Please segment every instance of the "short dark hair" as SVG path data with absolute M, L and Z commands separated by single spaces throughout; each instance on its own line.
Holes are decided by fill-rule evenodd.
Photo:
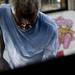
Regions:
M 38 10 L 38 0 L 12 0 L 12 3 L 17 16 L 18 17 L 22 18 L 21 17 L 25 18 L 29 18 L 33 16 L 31 15 L 37 14 Z

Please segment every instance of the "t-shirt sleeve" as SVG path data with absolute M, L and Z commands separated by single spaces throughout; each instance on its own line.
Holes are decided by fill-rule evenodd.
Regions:
M 0 7 L 0 22 L 2 18 L 4 16 L 5 16 L 7 8 L 7 4 L 1 4 Z M 0 28 L 1 26 L 1 21 L 0 23 Z
M 1 18 L 3 10 L 3 5 L 1 3 L 0 8 L 0 18 Z
M 4 15 L 6 11 L 8 4 L 1 4 L 0 7 L 0 17 Z
M 2 17 L 3 16 L 4 10 L 4 4 L 1 4 L 0 7 L 0 22 Z M 0 26 L 1 28 L 1 24 Z

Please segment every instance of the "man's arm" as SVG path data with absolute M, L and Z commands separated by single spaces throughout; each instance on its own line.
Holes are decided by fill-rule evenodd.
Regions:
M 5 49 L 5 46 L 2 33 L 1 26 L 0 28 L 0 72 L 5 71 L 9 69 L 10 69 L 8 62 L 3 58 L 3 54 Z M 4 12 L 2 7 L 0 5 L 0 19 L 2 16 L 2 12 Z
M 58 39 L 58 28 L 56 24 L 53 26 L 52 25 L 52 30 L 50 35 L 49 33 L 50 37 L 50 41 L 48 45 L 45 49 L 44 56 L 43 55 L 43 60 L 55 58 L 58 50 L 58 44 L 59 46 Z

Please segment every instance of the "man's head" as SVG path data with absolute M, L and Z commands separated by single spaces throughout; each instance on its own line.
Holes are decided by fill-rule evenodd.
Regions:
M 26 19 L 31 19 L 35 16 L 37 15 L 38 9 L 38 0 L 12 0 L 13 7 L 16 15 L 18 19 L 23 19 L 21 18 Z

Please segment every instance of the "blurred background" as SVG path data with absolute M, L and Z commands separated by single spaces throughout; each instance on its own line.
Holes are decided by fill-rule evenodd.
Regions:
M 59 11 L 64 10 L 68 10 L 66 9 L 70 10 L 74 10 L 75 8 L 75 0 L 39 0 L 39 9 L 42 11 L 47 13 L 48 11 L 48 13 L 52 11 L 56 11 L 61 10 Z M 0 0 L 0 4 L 4 2 L 6 3 L 10 3 L 11 0 Z

